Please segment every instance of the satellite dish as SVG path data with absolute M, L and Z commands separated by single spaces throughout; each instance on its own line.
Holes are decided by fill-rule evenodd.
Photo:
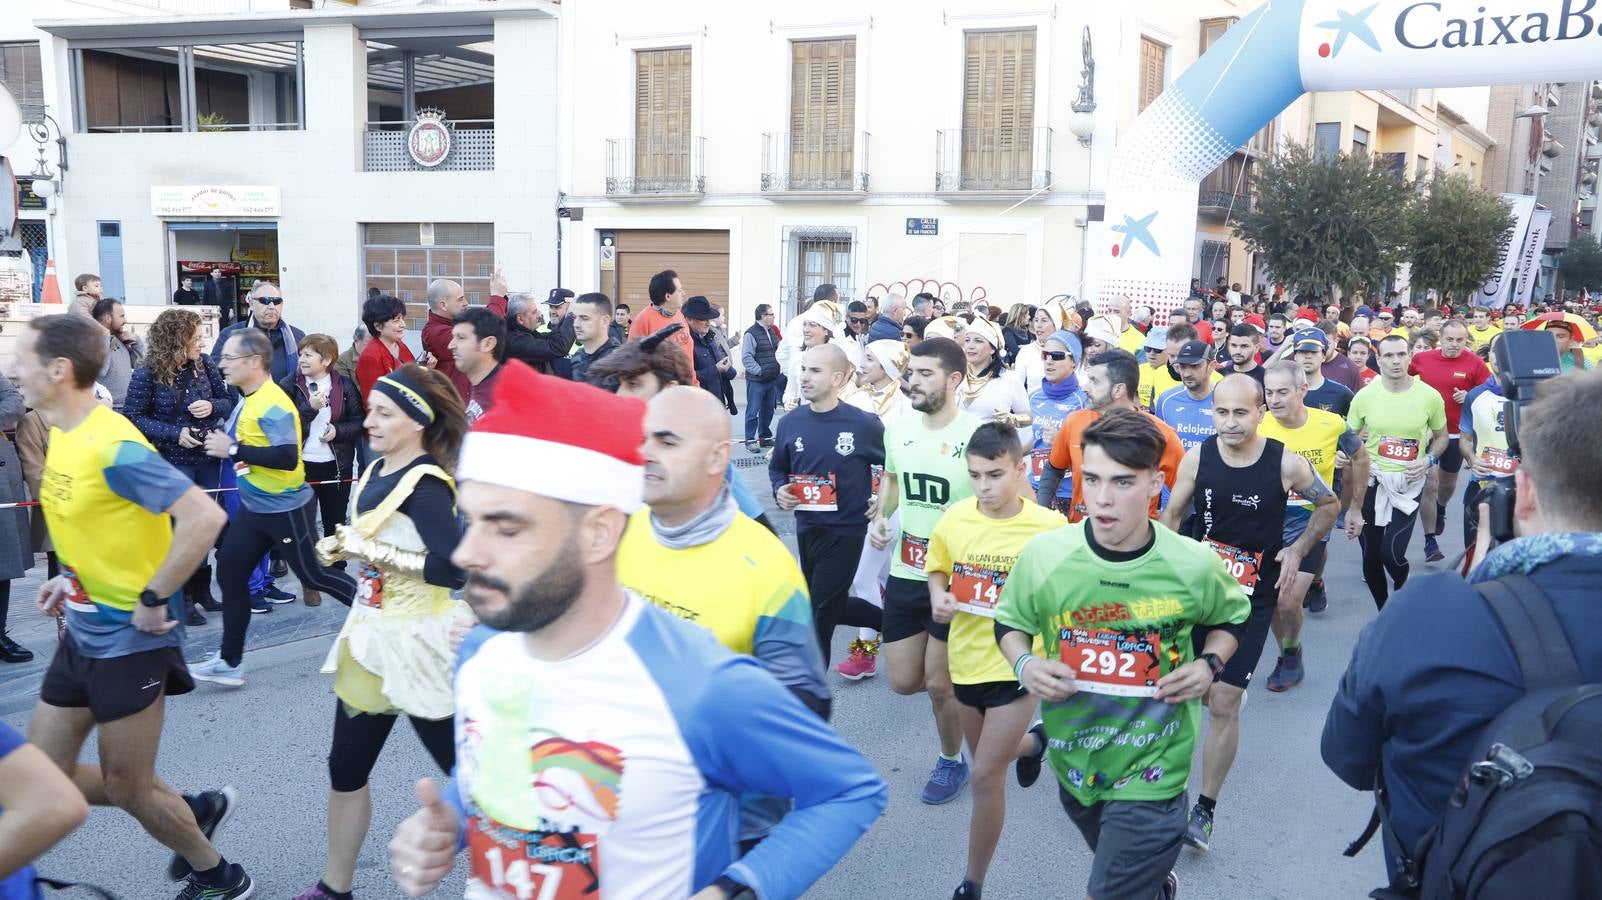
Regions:
M 4 85 L 0 85 L 0 148 L 7 147 L 14 143 L 20 134 L 22 122 L 20 110 L 13 97 Z

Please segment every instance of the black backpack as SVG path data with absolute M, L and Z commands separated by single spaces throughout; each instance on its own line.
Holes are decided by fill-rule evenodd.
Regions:
M 1386 847 L 1402 863 L 1391 884 L 1370 894 L 1378 900 L 1480 900 L 1524 896 L 1563 898 L 1596 896 L 1602 883 L 1602 684 L 1587 684 L 1547 596 L 1525 575 L 1513 575 L 1475 586 L 1503 626 L 1517 658 L 1527 692 L 1487 725 L 1465 772 L 1438 824 L 1425 835 L 1412 855 L 1407 854 L 1387 821 L 1383 783 L 1379 785 L 1376 817 L 1383 822 Z M 1371 827 L 1346 853 L 1354 856 L 1373 831 Z

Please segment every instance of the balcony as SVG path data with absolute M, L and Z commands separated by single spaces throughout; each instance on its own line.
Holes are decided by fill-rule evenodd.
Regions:
M 1050 171 L 1051 129 L 1043 127 L 1031 128 L 982 128 L 945 129 L 937 131 L 936 191 L 986 193 L 1039 191 L 1048 189 L 1052 181 Z
M 373 172 L 417 171 L 489 171 L 495 168 L 495 143 L 494 120 L 490 119 L 445 120 L 450 136 L 449 151 L 442 162 L 432 166 L 424 166 L 414 160 L 408 148 L 414 121 L 368 121 L 363 138 L 364 171 Z
M 675 135 L 651 137 L 643 139 L 608 139 L 607 144 L 606 195 L 620 198 L 665 199 L 705 195 L 705 137 Z
M 828 193 L 839 194 L 859 194 L 868 191 L 868 133 L 845 130 L 823 130 L 807 132 L 780 132 L 764 134 L 761 191 L 771 194 L 793 193 L 798 194 Z
M 1216 224 L 1225 223 L 1250 210 L 1252 203 L 1252 162 L 1243 151 L 1238 151 L 1203 179 L 1199 186 L 1198 205 L 1198 219 Z

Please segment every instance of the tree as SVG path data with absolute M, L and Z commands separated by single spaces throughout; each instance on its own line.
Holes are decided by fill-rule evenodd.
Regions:
M 1347 294 L 1367 285 L 1380 285 L 1407 256 L 1409 186 L 1365 153 L 1329 155 L 1317 154 L 1305 144 L 1290 143 L 1284 152 L 1264 162 L 1255 181 L 1256 196 L 1252 209 L 1241 216 L 1233 231 L 1261 256 L 1274 277 L 1292 289 L 1324 294 L 1334 285 Z
M 1413 248 L 1410 282 L 1417 288 L 1434 288 L 1460 302 L 1475 292 L 1501 260 L 1503 234 L 1515 223 L 1507 205 L 1499 197 L 1481 190 L 1465 175 L 1436 171 L 1426 193 L 1416 198 L 1408 210 Z
M 1595 236 L 1585 231 L 1581 231 L 1570 240 L 1559 259 L 1559 266 L 1565 290 L 1590 290 L 1602 288 L 1602 247 Z

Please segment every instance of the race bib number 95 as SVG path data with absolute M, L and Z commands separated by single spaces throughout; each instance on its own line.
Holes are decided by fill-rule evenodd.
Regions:
M 834 474 L 820 475 L 790 474 L 789 479 L 789 490 L 801 503 L 795 508 L 800 511 L 809 511 L 832 512 L 838 509 L 836 480 Z
M 1059 631 L 1061 661 L 1074 669 L 1077 690 L 1126 697 L 1154 697 L 1160 676 L 1161 646 L 1157 634 L 1113 632 L 1092 628 L 1067 627 Z

